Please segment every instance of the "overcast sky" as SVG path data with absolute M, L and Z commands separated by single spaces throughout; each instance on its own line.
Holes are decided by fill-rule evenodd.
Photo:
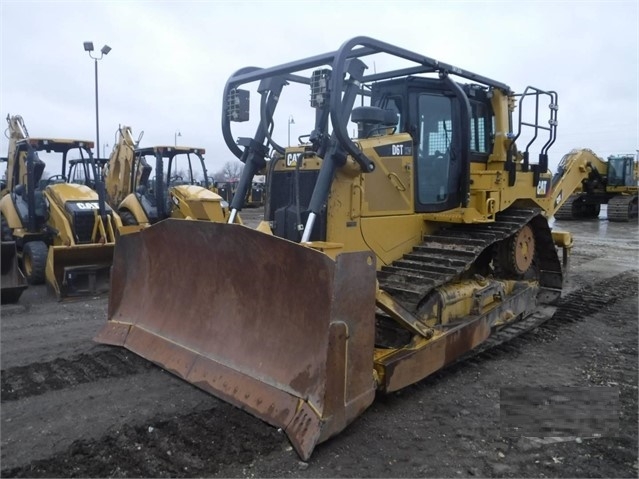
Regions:
M 131 125 L 135 135 L 144 130 L 141 146 L 171 145 L 179 130 L 178 144 L 206 148 L 209 172 L 218 171 L 227 160 L 234 159 L 223 142 L 220 125 L 223 86 L 231 74 L 244 66 L 267 67 L 335 50 L 346 40 L 361 35 L 373 37 L 506 83 L 518 93 L 528 85 L 559 92 L 558 139 L 549 152 L 552 169 L 564 154 L 576 147 L 589 147 L 601 156 L 635 151 L 639 146 L 639 10 L 637 1 L 555 1 L 551 2 L 425 1 L 232 1 L 85 1 L 80 2 L 1 0 L 0 114 L 21 114 L 32 136 L 87 139 L 95 141 L 94 63 L 83 49 L 83 41 L 92 41 L 97 50 L 107 43 L 113 50 L 99 62 L 100 142 L 109 154 L 118 124 Z M 291 138 L 311 132 L 313 119 L 308 103 L 308 91 L 295 101 L 281 102 L 276 115 L 275 139 L 286 145 L 288 117 L 292 115 Z M 8 143 L 3 134 L 0 154 L 5 157 Z M 385 66 L 368 64 L 370 71 Z

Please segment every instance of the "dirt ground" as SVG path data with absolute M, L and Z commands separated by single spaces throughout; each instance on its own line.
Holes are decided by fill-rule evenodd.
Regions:
M 301 461 L 283 433 L 256 418 L 205 393 L 123 349 L 96 344 L 91 339 L 106 320 L 107 299 L 102 297 L 60 304 L 48 296 L 44 287 L 28 288 L 18 304 L 1 307 L 1 477 L 638 477 L 638 313 L 639 245 L 637 225 L 608 223 L 603 212 L 602 219 L 580 223 L 556 223 L 553 228 L 571 230 L 575 236 L 571 276 L 559 308 L 551 321 L 504 344 L 475 355 L 397 393 L 377 397 L 373 405 L 340 435 L 318 446 L 308 462 Z M 247 223 L 253 224 L 260 210 L 242 212 Z

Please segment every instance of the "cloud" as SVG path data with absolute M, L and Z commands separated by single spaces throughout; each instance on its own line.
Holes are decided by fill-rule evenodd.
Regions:
M 305 1 L 186 1 L 176 2 L 114 1 L 105 2 L 5 1 L 1 4 L 0 102 L 3 114 L 21 114 L 33 136 L 69 137 L 95 139 L 94 63 L 82 49 L 82 41 L 92 40 L 98 50 L 105 42 L 114 49 L 98 63 L 99 83 L 100 144 L 111 144 L 118 124 L 129 124 L 137 132 L 145 130 L 143 145 L 172 144 L 176 130 L 181 131 L 180 144 L 206 148 L 209 170 L 220 169 L 232 156 L 222 139 L 220 123 L 223 85 L 235 70 L 250 65 L 266 67 L 334 50 L 352 36 L 370 36 L 504 82 L 519 92 L 528 85 L 559 92 L 559 138 L 550 152 L 552 167 L 572 147 L 590 147 L 602 156 L 638 148 L 638 7 L 636 2 L 529 2 Z M 304 86 L 297 93 L 284 95 L 276 113 L 275 137 L 282 145 L 287 142 L 289 116 L 293 114 L 292 137 L 309 133 L 314 121 Z M 237 135 L 253 135 L 252 126 L 239 125 L 232 131 Z M 370 60 L 369 71 L 386 67 L 385 60 Z M 2 138 L 0 149 L 7 151 L 7 140 Z

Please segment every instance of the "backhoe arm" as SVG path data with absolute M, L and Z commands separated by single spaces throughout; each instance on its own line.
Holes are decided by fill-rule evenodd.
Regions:
M 131 172 L 133 167 L 134 159 L 134 150 L 139 142 L 133 141 L 131 127 L 127 126 L 122 126 L 118 128 L 118 140 L 113 149 L 106 168 L 105 167 L 104 179 L 107 195 L 107 201 L 111 204 L 117 207 L 132 190 Z
M 8 114 L 6 119 L 8 124 L 7 130 L 5 132 L 5 136 L 9 139 L 9 143 L 7 157 L 7 166 L 6 177 L 7 181 L 6 188 L 2 190 L 1 197 L 10 191 L 16 186 L 15 180 L 16 176 L 22 179 L 26 174 L 26 166 L 23 164 L 21 165 L 16 155 L 17 149 L 17 142 L 28 139 L 29 134 L 23 119 L 20 115 L 13 115 Z M 16 168 L 19 170 L 17 175 L 14 173 Z

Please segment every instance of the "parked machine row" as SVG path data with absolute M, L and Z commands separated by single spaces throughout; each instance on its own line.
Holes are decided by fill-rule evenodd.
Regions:
M 0 205 L 2 224 L 2 303 L 17 302 L 28 284 L 47 284 L 59 299 L 90 295 L 99 295 L 108 291 L 114 244 L 118 235 L 133 232 L 167 218 L 225 222 L 229 215 L 228 206 L 219 195 L 210 190 L 202 148 L 158 146 L 141 148 L 139 144 L 142 135 L 134 142 L 129 126 L 118 126 L 115 145 L 109 159 L 95 159 L 91 153 L 92 141 L 29 137 L 23 117 L 7 115 L 9 141 L 6 180 L 3 184 Z M 45 173 L 57 167 L 55 174 Z

